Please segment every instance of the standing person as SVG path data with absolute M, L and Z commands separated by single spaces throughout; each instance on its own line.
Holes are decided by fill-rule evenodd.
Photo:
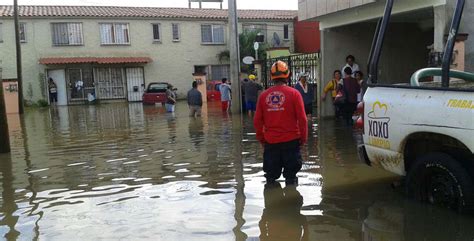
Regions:
M 227 78 L 223 78 L 222 80 L 222 84 L 220 86 L 221 101 L 222 105 L 222 111 L 224 112 L 228 112 L 229 110 L 231 98 L 231 87 L 227 82 Z
M 193 81 L 192 85 L 192 89 L 188 91 L 187 96 L 187 100 L 190 111 L 190 117 L 201 116 L 202 106 L 202 96 L 201 92 L 197 89 L 197 82 Z
M 53 79 L 50 77 L 49 79 L 48 86 L 50 102 L 52 105 L 56 105 L 58 100 L 57 97 L 57 87 Z
M 245 98 L 246 108 L 248 112 L 249 115 L 252 115 L 256 110 L 256 105 L 259 91 L 263 90 L 263 87 L 259 84 L 255 82 L 256 77 L 255 75 L 251 75 L 249 76 L 249 80 L 244 86 Z
M 307 78 L 305 75 L 301 75 L 298 82 L 295 87 L 299 92 L 303 98 L 305 109 L 306 116 L 307 115 L 312 115 L 313 111 L 314 92 L 312 88 L 307 82 Z
M 258 99 L 256 112 L 254 120 L 254 124 L 256 131 L 256 138 L 264 146 L 263 163 L 263 168 L 267 183 L 274 183 L 281 175 L 283 168 L 283 174 L 287 185 L 297 185 L 298 181 L 296 175 L 302 166 L 302 160 L 300 150 L 300 146 L 307 142 L 308 135 L 307 118 L 305 112 L 303 99 L 297 90 L 286 85 L 290 74 L 288 66 L 284 61 L 278 61 L 271 67 L 271 78 L 275 85 L 262 93 Z
M 342 106 L 334 101 L 337 94 L 338 86 L 342 81 L 341 76 L 341 71 L 339 70 L 335 70 L 333 74 L 333 79 L 329 82 L 328 82 L 324 88 L 323 93 L 322 100 L 325 101 L 328 92 L 331 91 L 331 95 L 333 104 L 334 106 L 336 119 L 342 116 L 341 112 L 341 108 Z
M 361 71 L 357 71 L 353 74 L 355 74 L 355 78 L 357 81 L 361 89 L 359 93 L 357 95 L 357 102 L 361 102 L 363 98 L 362 93 L 362 88 L 364 80 L 364 76 L 362 72 Z
M 344 71 L 344 69 L 348 67 L 350 68 L 352 72 L 351 76 L 354 78 L 355 76 L 355 72 L 360 70 L 359 67 L 360 66 L 356 63 L 355 62 L 355 57 L 352 55 L 348 55 L 346 58 L 346 64 L 342 69 L 342 73 L 344 73 L 343 78 L 347 77 Z
M 173 113 L 175 110 L 176 98 L 176 94 L 174 90 L 173 91 L 173 86 L 170 84 L 169 83 L 166 92 L 167 100 L 165 104 L 166 110 L 168 112 L 169 112 Z
M 343 83 L 341 87 L 345 93 L 346 96 L 343 110 L 344 114 L 344 118 L 346 122 L 349 126 L 353 124 L 352 116 L 357 106 L 357 94 L 360 93 L 360 86 L 356 79 L 352 77 L 351 78 L 352 73 L 351 68 L 347 67 L 343 70 L 347 77 L 343 79 Z

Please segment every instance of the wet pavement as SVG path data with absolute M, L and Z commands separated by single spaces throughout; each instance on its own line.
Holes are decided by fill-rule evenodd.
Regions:
M 337 240 L 392 241 L 421 240 L 472 241 L 474 237 L 474 218 L 419 204 L 405 199 L 401 191 L 390 186 L 398 178 L 384 171 L 368 167 L 358 161 L 355 146 L 357 135 L 337 122 L 311 120 L 309 144 L 302 149 L 305 162 L 299 176 L 300 185 L 296 188 L 285 186 L 284 182 L 272 188 L 265 188 L 262 167 L 262 149 L 256 140 L 251 118 L 237 115 L 223 115 L 216 103 L 210 103 L 202 118 L 189 118 L 185 103 L 178 103 L 176 114 L 165 113 L 164 108 L 123 103 L 92 106 L 76 106 L 28 110 L 22 121 L 15 115 L 9 116 L 13 153 L 0 156 L 1 189 L 0 235 L 8 240 L 146 240 Z

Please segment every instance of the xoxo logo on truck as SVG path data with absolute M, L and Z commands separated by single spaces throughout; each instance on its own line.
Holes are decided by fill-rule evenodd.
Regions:
M 389 137 L 389 127 L 390 117 L 387 116 L 388 106 L 377 101 L 373 104 L 372 109 L 368 114 L 368 127 L 369 143 L 376 146 L 387 149 L 391 148 L 390 147 L 390 142 L 388 141 Z

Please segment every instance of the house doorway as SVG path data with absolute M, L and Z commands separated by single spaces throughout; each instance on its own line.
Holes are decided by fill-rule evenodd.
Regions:
M 55 70 L 48 70 L 48 77 L 46 81 L 46 86 L 48 86 L 49 78 L 52 78 L 57 88 L 57 94 L 58 96 L 57 105 L 66 105 L 68 104 L 67 95 L 66 83 L 65 74 L 65 70 L 63 69 L 57 69 Z M 47 90 L 48 96 L 49 99 L 49 90 Z

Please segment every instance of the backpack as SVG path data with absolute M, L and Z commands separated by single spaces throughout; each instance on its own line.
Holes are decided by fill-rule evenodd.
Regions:
M 338 88 L 336 96 L 334 100 L 334 104 L 345 104 L 347 99 L 346 92 L 343 84 L 340 88 Z

